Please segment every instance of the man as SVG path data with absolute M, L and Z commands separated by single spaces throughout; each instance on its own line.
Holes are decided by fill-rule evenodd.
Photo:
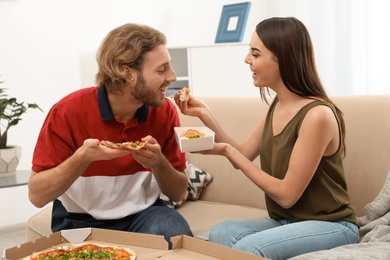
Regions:
M 171 58 L 166 47 L 166 38 L 164 34 L 148 26 L 133 24 L 126 24 L 111 31 L 103 41 L 97 54 L 98 70 L 96 77 L 97 86 L 78 90 L 65 97 L 52 107 L 43 125 L 37 141 L 33 157 L 32 173 L 29 183 L 29 199 L 36 207 L 42 207 L 53 200 L 52 225 L 52 232 L 64 229 L 87 227 L 93 227 L 144 233 L 163 235 L 167 241 L 173 236 L 184 234 L 192 236 L 191 230 L 183 217 L 176 211 L 167 207 L 159 198 L 161 192 L 175 201 L 180 201 L 186 196 L 187 178 L 184 172 L 185 166 L 185 156 L 179 150 L 175 141 L 173 128 L 180 125 L 176 110 L 172 103 L 166 100 L 165 93 L 171 82 L 176 81 L 176 75 L 170 63 Z M 148 142 L 141 150 L 112 149 L 101 144 L 102 139 L 117 143 L 135 141 Z

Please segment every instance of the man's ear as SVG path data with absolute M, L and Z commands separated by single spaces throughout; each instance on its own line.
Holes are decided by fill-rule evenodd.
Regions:
M 127 65 L 122 65 L 121 70 L 121 71 L 127 75 L 127 80 L 130 81 L 134 80 L 136 75 L 136 71 L 132 68 Z

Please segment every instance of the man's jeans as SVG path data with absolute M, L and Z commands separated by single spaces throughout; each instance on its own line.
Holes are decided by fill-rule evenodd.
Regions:
M 68 213 L 59 200 L 54 200 L 53 208 L 56 208 L 52 215 L 52 231 L 54 232 L 65 229 L 81 228 L 86 227 L 91 227 L 116 230 L 126 231 L 150 234 L 162 235 L 168 242 L 170 248 L 171 246 L 170 238 L 179 235 L 184 235 L 193 236 L 190 227 L 182 215 L 175 210 L 166 206 L 162 200 L 158 199 L 152 206 L 138 213 L 121 219 L 105 220 L 100 220 L 94 219 L 90 214 Z
M 221 223 L 213 227 L 210 233 L 209 241 L 275 260 L 282 259 L 287 259 L 302 254 L 314 251 L 328 249 L 347 244 L 356 243 L 359 239 L 358 227 L 353 223 L 346 221 L 333 222 L 323 221 L 304 221 L 296 222 L 286 219 L 279 220 L 269 219 L 244 219 L 242 220 L 234 220 Z
M 170 208 L 164 204 L 160 199 L 154 205 L 135 215 L 127 231 L 142 233 L 152 234 L 163 235 L 167 241 L 170 249 L 172 245 L 170 241 L 171 237 L 179 235 L 184 235 L 193 236 L 192 232 L 187 222 L 184 218 L 180 213 L 174 209 Z

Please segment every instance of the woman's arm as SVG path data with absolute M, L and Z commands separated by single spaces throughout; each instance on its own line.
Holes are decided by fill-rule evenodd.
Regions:
M 226 132 L 220 125 L 210 109 L 204 102 L 194 96 L 190 96 L 188 100 L 184 102 L 180 100 L 180 91 L 175 97 L 175 101 L 177 105 L 183 114 L 190 116 L 194 116 L 199 118 L 204 124 L 206 126 L 215 132 L 215 141 L 218 142 L 227 143 L 234 147 L 242 153 L 247 158 L 252 161 L 259 156 L 259 150 L 261 143 L 261 138 L 265 120 L 265 116 L 260 120 L 252 130 L 246 139 L 242 144 L 239 143 Z

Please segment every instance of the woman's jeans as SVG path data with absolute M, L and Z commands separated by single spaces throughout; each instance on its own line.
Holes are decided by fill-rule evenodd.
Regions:
M 275 260 L 280 259 L 287 259 L 302 254 L 314 251 L 328 249 L 347 244 L 356 243 L 359 239 L 359 234 L 358 227 L 353 223 L 346 221 L 331 222 L 327 221 L 302 221 L 296 222 L 286 219 L 278 220 L 270 219 L 253 219 L 233 220 L 221 223 L 213 227 L 210 233 L 209 241 Z

